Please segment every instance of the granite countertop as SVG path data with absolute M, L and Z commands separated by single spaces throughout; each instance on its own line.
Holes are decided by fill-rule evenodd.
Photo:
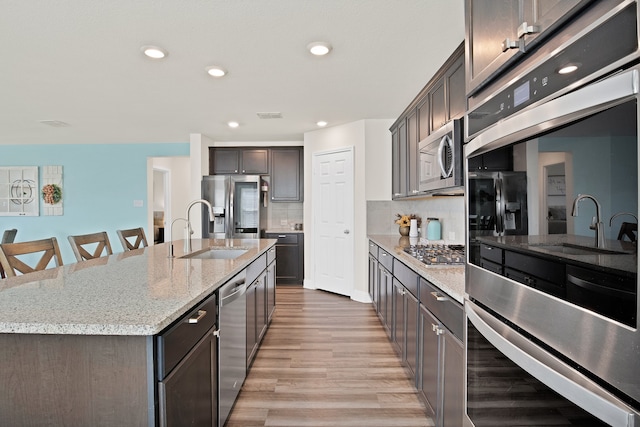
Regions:
M 613 271 L 625 275 L 637 273 L 637 247 L 631 242 L 612 240 L 605 240 L 606 249 L 619 252 L 614 254 L 598 253 L 573 253 L 572 249 L 590 248 L 595 246 L 593 237 L 556 234 L 552 235 L 530 236 L 503 236 L 499 237 L 485 236 L 476 238 L 479 242 L 489 244 L 509 250 L 532 254 L 553 260 L 604 271 Z M 564 247 L 568 248 L 562 251 Z
M 234 259 L 207 259 L 183 258 L 183 241 L 174 241 L 174 258 L 168 258 L 169 249 L 166 243 L 24 275 L 0 280 L 0 333 L 87 335 L 154 335 L 186 313 L 276 243 L 276 239 L 192 239 L 192 253 L 219 246 L 248 249 L 246 253 Z
M 369 239 L 401 261 L 407 266 L 461 304 L 464 302 L 465 288 L 465 265 L 427 265 L 404 252 L 404 248 L 409 246 L 406 238 L 402 239 L 396 235 L 368 235 Z

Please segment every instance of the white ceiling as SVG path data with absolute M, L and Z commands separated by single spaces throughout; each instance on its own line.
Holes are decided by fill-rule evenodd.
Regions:
M 9 0 L 0 1 L 0 144 L 176 142 L 188 142 L 190 133 L 201 133 L 216 141 L 302 141 L 304 132 L 317 129 L 315 121 L 326 120 L 331 126 L 363 119 L 396 119 L 464 38 L 463 0 Z M 141 45 L 154 44 L 169 50 L 169 56 L 161 61 L 146 59 L 140 52 Z M 333 51 L 324 58 L 314 57 L 305 50 L 308 43 L 319 40 L 333 44 Z M 207 76 L 205 66 L 217 64 L 230 71 L 222 80 Z M 258 119 L 256 112 L 281 112 L 283 119 Z M 43 125 L 41 120 L 58 120 L 69 124 L 68 128 Z M 242 126 L 231 130 L 225 123 L 236 119 Z

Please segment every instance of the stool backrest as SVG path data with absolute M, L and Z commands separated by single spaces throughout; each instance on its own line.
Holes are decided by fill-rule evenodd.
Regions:
M 103 231 L 89 234 L 73 236 L 67 236 L 77 261 L 82 261 L 97 258 L 106 255 L 110 255 L 113 253 L 107 233 Z
M 33 241 L 0 244 L 0 263 L 7 278 L 17 276 L 17 272 L 25 274 L 46 269 L 52 259 L 54 260 L 55 266 L 59 266 L 63 265 L 62 259 L 56 237 Z M 40 253 L 43 252 L 37 263 L 33 266 L 28 265 L 24 260 L 18 257 L 23 255 Z
M 117 230 L 117 233 L 121 242 L 124 251 L 132 250 L 148 246 L 147 240 L 143 229 L 144 228 L 140 227 L 131 229 Z

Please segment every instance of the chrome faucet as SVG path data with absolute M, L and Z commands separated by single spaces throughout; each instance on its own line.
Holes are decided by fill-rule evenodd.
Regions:
M 590 229 L 595 230 L 595 246 L 599 248 L 605 248 L 604 230 L 604 226 L 601 219 L 601 207 L 599 203 L 595 197 L 591 195 L 585 194 L 578 194 L 573 204 L 572 216 L 577 217 L 578 215 L 578 205 L 581 200 L 586 199 L 591 199 L 594 203 L 596 207 L 596 217 L 593 217 L 592 221 L 589 227 Z
M 196 204 L 203 204 L 208 207 L 209 213 L 209 217 L 210 221 L 214 220 L 213 206 L 206 200 L 202 199 L 198 199 L 191 202 L 188 206 L 186 211 L 187 225 L 187 237 L 185 240 L 185 244 L 184 249 L 185 253 L 191 252 L 191 235 L 194 233 L 191 227 L 190 216 L 190 209 Z
M 173 224 L 177 221 L 181 220 L 186 222 L 188 220 L 184 218 L 176 218 L 171 222 L 169 232 L 169 258 L 173 258 L 174 256 L 172 238 L 172 230 Z

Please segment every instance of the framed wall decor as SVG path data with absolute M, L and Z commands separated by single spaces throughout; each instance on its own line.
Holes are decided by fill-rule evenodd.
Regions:
M 0 167 L 0 216 L 39 216 L 39 194 L 38 187 L 39 183 L 37 166 L 33 166 L 21 167 L 18 166 L 14 167 Z

